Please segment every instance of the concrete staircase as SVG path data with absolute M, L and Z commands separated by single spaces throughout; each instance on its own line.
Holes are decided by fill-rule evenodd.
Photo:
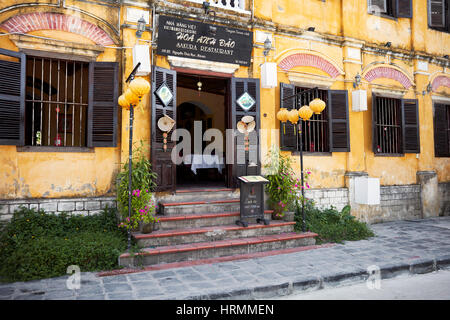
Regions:
M 253 220 L 247 228 L 235 224 L 239 217 L 239 190 L 225 189 L 195 190 L 177 191 L 176 193 L 159 198 L 160 214 L 157 215 L 160 221 L 160 229 L 149 234 L 132 233 L 142 250 L 136 254 L 123 253 L 119 258 L 119 265 L 129 267 L 146 266 L 240 255 L 314 245 L 316 233 L 294 233 L 295 222 L 288 222 L 280 220 L 271 220 L 271 211 L 265 211 L 265 218 L 271 221 L 269 225 L 258 224 Z

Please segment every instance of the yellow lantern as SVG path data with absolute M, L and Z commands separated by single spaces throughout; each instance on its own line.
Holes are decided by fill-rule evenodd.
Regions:
M 125 93 L 124 94 L 125 99 L 127 100 L 129 104 L 137 105 L 139 102 L 139 97 L 130 90 L 132 89 L 127 89 Z
M 148 81 L 142 78 L 134 78 L 130 83 L 129 88 L 140 100 L 142 97 L 142 96 L 149 92 L 150 88 L 150 85 Z
M 285 128 L 284 123 L 287 121 L 288 117 L 288 113 L 289 113 L 287 109 L 285 108 L 280 108 L 279 112 L 277 114 L 277 119 L 283 123 L 283 133 L 285 133 Z
M 118 104 L 123 108 L 127 110 L 131 109 L 130 108 L 130 104 L 125 97 L 123 93 L 118 99 Z
M 277 119 L 282 122 L 286 122 L 288 119 L 288 113 L 289 113 L 287 109 L 285 108 L 280 108 L 279 112 L 277 114 Z
M 299 114 L 297 110 L 295 109 L 293 109 L 288 112 L 288 119 L 291 123 L 296 124 L 298 122 L 299 118 Z
M 305 105 L 306 106 L 302 106 L 298 111 L 298 114 L 300 118 L 301 118 L 305 121 L 310 119 L 313 113 L 313 112 L 309 106 Z
M 316 114 L 319 114 L 325 109 L 326 105 L 324 101 L 318 98 L 316 98 L 310 102 L 309 106 L 312 111 Z

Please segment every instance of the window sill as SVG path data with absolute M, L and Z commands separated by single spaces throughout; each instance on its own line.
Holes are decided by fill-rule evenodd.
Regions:
M 17 152 L 54 152 L 75 153 L 92 153 L 94 152 L 94 148 L 82 147 L 65 147 L 45 146 L 17 146 L 16 148 Z
M 398 17 L 393 16 L 386 14 L 382 14 L 384 13 L 377 14 L 370 12 L 368 13 L 371 15 L 380 16 L 378 17 L 389 19 L 397 22 L 398 21 Z M 409 19 L 411 19 L 410 17 Z
M 332 156 L 332 153 L 330 152 L 303 152 L 303 155 L 306 156 Z M 293 151 L 292 154 L 294 156 L 299 156 L 300 154 L 300 152 L 298 151 Z
M 446 30 L 445 28 L 432 27 L 428 26 L 428 30 L 429 29 L 440 32 L 450 33 L 450 30 Z
M 375 153 L 375 156 L 386 157 L 403 157 L 406 155 L 404 154 L 393 154 L 379 153 Z

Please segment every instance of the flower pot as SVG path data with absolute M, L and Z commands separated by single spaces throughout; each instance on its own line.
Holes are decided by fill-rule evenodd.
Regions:
M 140 232 L 144 234 L 146 234 L 151 233 L 154 229 L 154 222 L 149 222 L 151 223 L 140 223 Z
M 292 222 L 294 221 L 295 213 L 296 212 L 290 211 L 286 211 L 284 214 L 283 220 L 287 222 Z

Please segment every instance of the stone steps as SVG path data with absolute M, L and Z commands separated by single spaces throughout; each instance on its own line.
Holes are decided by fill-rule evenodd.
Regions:
M 247 228 L 235 225 L 237 224 L 227 225 L 222 225 L 207 227 L 187 228 L 183 229 L 161 230 L 156 231 L 149 234 L 135 233 L 133 235 L 140 247 L 162 246 L 214 241 L 229 239 L 245 238 L 250 237 L 268 235 L 279 234 L 292 231 L 292 228 L 296 222 L 275 221 L 271 221 L 270 225 L 258 224 L 249 224 Z
M 264 218 L 271 222 L 267 225 L 256 223 L 256 219 L 246 221 L 250 224 L 246 227 L 235 224 L 240 218 L 240 207 L 239 192 L 228 189 L 214 189 L 209 191 L 193 189 L 165 195 L 157 200 L 160 211 L 157 216 L 160 222 L 160 229 L 149 234 L 133 233 L 134 238 L 142 249 L 137 253 L 124 253 L 119 258 L 119 266 L 130 267 L 157 265 L 236 256 L 315 245 L 315 233 L 293 233 L 295 223 L 271 219 L 272 210 L 264 211 Z
M 194 213 L 205 213 L 228 212 L 235 212 L 240 210 L 240 201 L 238 198 L 210 199 L 205 199 L 197 198 L 197 201 L 173 202 L 159 202 L 160 214 L 167 216 L 180 215 L 184 215 Z
M 198 260 L 202 259 L 228 256 L 291 248 L 302 246 L 310 246 L 315 244 L 315 238 L 317 234 L 308 232 L 300 234 L 291 232 L 279 234 L 228 240 L 224 240 L 203 242 L 151 248 L 145 248 L 140 252 L 135 254 L 125 253 L 119 257 L 119 265 L 126 267 L 135 267 L 141 265 L 146 266 L 167 263 Z
M 157 215 L 157 217 L 161 223 L 160 230 L 167 230 L 185 228 L 194 228 L 215 226 L 224 225 L 228 225 L 233 224 L 239 219 L 240 215 L 239 210 L 234 212 L 210 213 L 189 214 L 169 216 Z M 265 218 L 270 220 L 272 211 L 267 209 L 265 212 Z

